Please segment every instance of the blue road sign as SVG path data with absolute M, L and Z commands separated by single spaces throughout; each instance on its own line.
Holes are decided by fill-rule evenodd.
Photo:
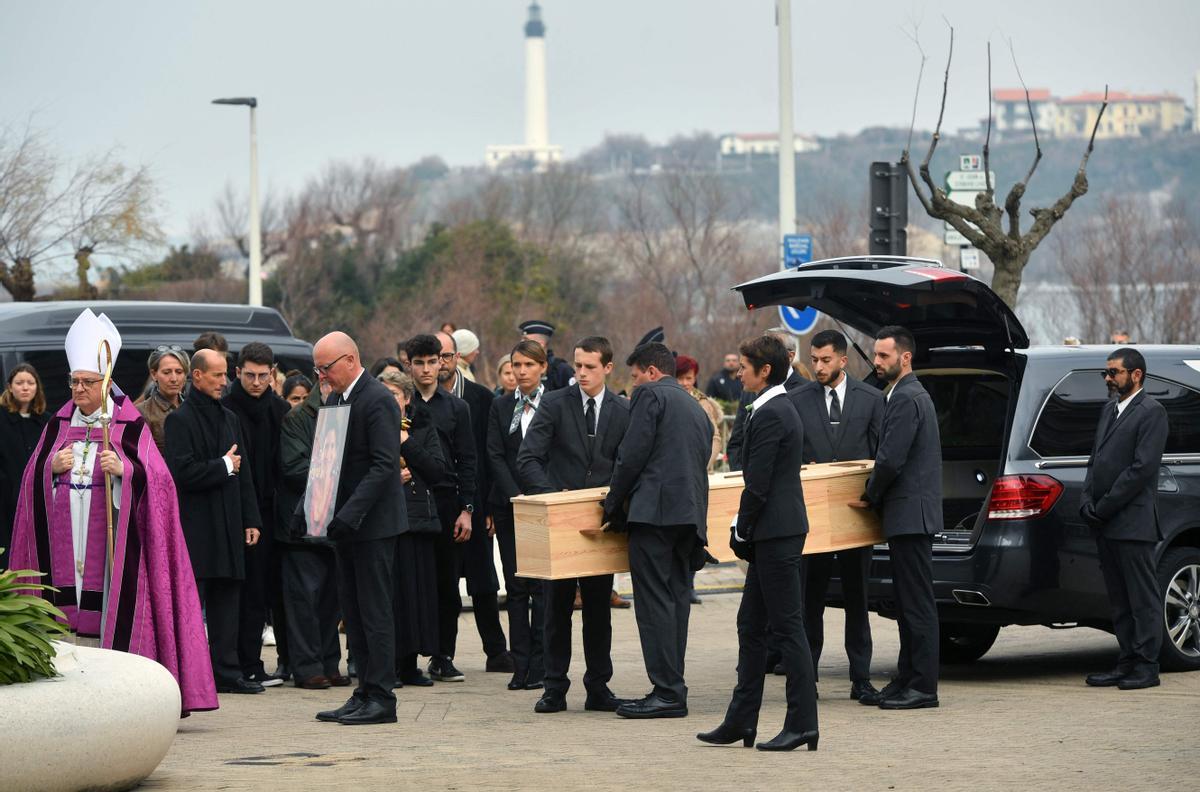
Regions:
M 784 264 L 785 268 L 792 268 L 812 261 L 812 236 L 807 234 L 788 234 L 783 237 Z
M 809 333 L 815 326 L 819 317 L 819 313 L 814 308 L 810 307 L 799 309 L 788 306 L 779 306 L 779 312 L 782 323 L 793 334 L 801 335 Z

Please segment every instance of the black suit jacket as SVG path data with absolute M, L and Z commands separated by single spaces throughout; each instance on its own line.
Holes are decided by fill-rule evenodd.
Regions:
M 604 502 L 605 511 L 613 512 L 629 499 L 628 522 L 659 526 L 693 525 L 701 542 L 707 544 L 706 532 L 708 499 L 707 465 L 712 451 L 713 426 L 703 408 L 672 376 L 637 386 L 631 400 L 629 426 L 619 446 L 608 493 Z
M 435 492 L 447 498 L 455 497 L 459 511 L 476 502 L 476 473 L 479 459 L 471 419 L 470 409 L 465 401 L 455 396 L 439 386 L 429 400 L 421 401 L 431 417 L 441 443 L 444 460 L 448 466 L 447 474 L 439 484 L 433 486 Z M 454 515 L 441 515 L 442 519 L 450 520 L 458 517 L 457 511 Z M 414 398 L 421 399 L 418 393 Z
M 407 518 L 400 476 L 400 410 L 391 392 L 375 378 L 364 372 L 345 400 L 351 407 L 333 520 L 329 532 L 334 541 L 367 541 L 391 537 L 407 531 Z M 333 405 L 339 403 L 339 394 L 333 393 L 326 404 Z
M 745 423 L 747 415 L 746 407 L 754 402 L 758 394 L 748 391 L 743 391 L 740 396 L 738 409 L 726 449 L 730 470 L 740 470 L 742 447 L 744 439 Z M 800 376 L 793 370 L 783 385 L 789 393 L 802 387 L 809 381 Z
M 756 410 L 747 421 L 741 457 L 744 485 L 737 518 L 737 532 L 743 540 L 753 542 L 806 534 L 809 530 L 800 473 L 803 463 L 804 429 L 799 416 L 788 398 L 782 395 L 772 398 Z
M 618 447 L 626 433 L 630 418 L 630 401 L 608 389 L 605 393 L 598 414 L 596 438 L 589 440 L 584 419 L 584 407 L 579 385 L 575 384 L 564 389 L 544 394 L 539 408 L 527 431 L 516 458 L 517 480 L 526 492 L 533 494 L 604 486 L 610 483 Z
M 486 423 L 486 466 L 489 470 L 491 482 L 489 498 L 489 505 L 492 509 L 509 507 L 509 499 L 523 492 L 518 482 L 516 467 L 517 454 L 521 447 L 523 437 L 519 427 L 514 433 L 509 431 L 512 418 L 517 406 L 517 391 L 495 398 L 491 403 Z M 543 390 L 539 409 L 544 406 L 548 392 Z
M 1156 541 L 1162 538 L 1157 519 L 1156 506 L 1157 481 L 1168 433 L 1167 414 L 1161 404 L 1143 390 L 1134 396 L 1118 418 L 1113 417 L 1113 402 L 1105 406 L 1098 426 L 1081 498 L 1081 506 L 1092 505 L 1101 522 L 1100 531 L 1106 539 Z
M 886 537 L 910 534 L 936 534 L 943 529 L 942 500 L 942 464 L 939 427 L 932 399 L 913 373 L 897 381 L 885 407 L 881 434 L 873 471 L 867 483 L 866 496 L 872 507 L 882 510 L 882 527 Z
M 489 494 L 491 489 L 491 470 L 487 463 L 488 421 L 492 403 L 496 397 L 492 390 L 464 378 L 462 400 L 467 403 L 470 413 L 470 421 L 475 447 L 475 480 L 473 500 L 478 518 L 482 518 L 488 511 Z
M 876 389 L 847 376 L 845 396 L 842 408 L 840 425 L 835 427 L 830 424 L 824 386 L 816 382 L 808 382 L 787 394 L 804 425 L 804 460 L 807 465 L 852 460 L 874 459 L 877 451 L 885 403 L 884 395 Z

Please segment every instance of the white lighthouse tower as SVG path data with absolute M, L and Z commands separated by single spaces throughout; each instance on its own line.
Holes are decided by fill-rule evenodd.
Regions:
M 513 166 L 544 170 L 548 165 L 562 161 L 562 147 L 549 144 L 547 99 L 545 25 L 542 19 L 542 10 L 537 1 L 533 0 L 528 8 L 528 18 L 524 27 L 525 39 L 525 128 L 524 143 L 519 145 L 490 145 L 486 147 L 485 158 L 486 164 L 493 169 L 503 166 Z

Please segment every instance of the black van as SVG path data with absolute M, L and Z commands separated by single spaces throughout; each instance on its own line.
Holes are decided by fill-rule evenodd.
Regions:
M 69 400 L 69 372 L 64 347 L 66 332 L 85 307 L 108 315 L 122 335 L 122 345 L 114 371 L 114 380 L 123 392 L 137 398 L 148 380 L 147 360 L 151 352 L 160 345 L 178 345 L 190 354 L 194 339 L 203 332 L 216 331 L 225 336 L 234 355 L 248 342 L 261 341 L 272 347 L 280 370 L 297 369 L 312 377 L 312 344 L 294 337 L 284 318 L 275 309 L 242 305 L 123 301 L 63 302 L 27 302 L 0 304 L 0 366 L 5 376 L 17 363 L 26 362 L 37 368 L 45 387 L 48 409 L 56 410 Z
M 1077 513 L 1095 429 L 1108 396 L 1101 374 L 1113 346 L 1030 346 L 1027 333 L 1005 303 L 981 281 L 931 260 L 889 257 L 855 257 L 814 262 L 737 286 L 749 308 L 779 305 L 809 306 L 862 333 L 871 334 L 885 324 L 909 327 L 918 342 L 913 367 L 937 408 L 943 450 L 944 532 L 934 538 L 933 578 L 942 630 L 942 661 L 971 662 L 985 654 L 1004 625 L 1088 626 L 1111 631 L 1111 617 L 1093 535 Z M 1148 362 L 1145 389 L 1165 406 L 1171 428 L 1159 475 L 1158 517 L 1165 538 L 1156 549 L 1162 598 L 1164 642 L 1160 660 L 1165 668 L 1200 669 L 1200 346 L 1138 346 Z M 887 617 L 895 614 L 887 546 L 875 547 L 871 586 L 872 609 Z M 840 604 L 837 585 L 831 586 L 831 604 Z

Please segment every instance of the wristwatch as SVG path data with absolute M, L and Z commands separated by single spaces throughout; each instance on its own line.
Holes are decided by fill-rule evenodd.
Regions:
M 464 510 L 469 514 L 473 514 L 475 510 L 474 504 L 470 504 L 465 505 Z

